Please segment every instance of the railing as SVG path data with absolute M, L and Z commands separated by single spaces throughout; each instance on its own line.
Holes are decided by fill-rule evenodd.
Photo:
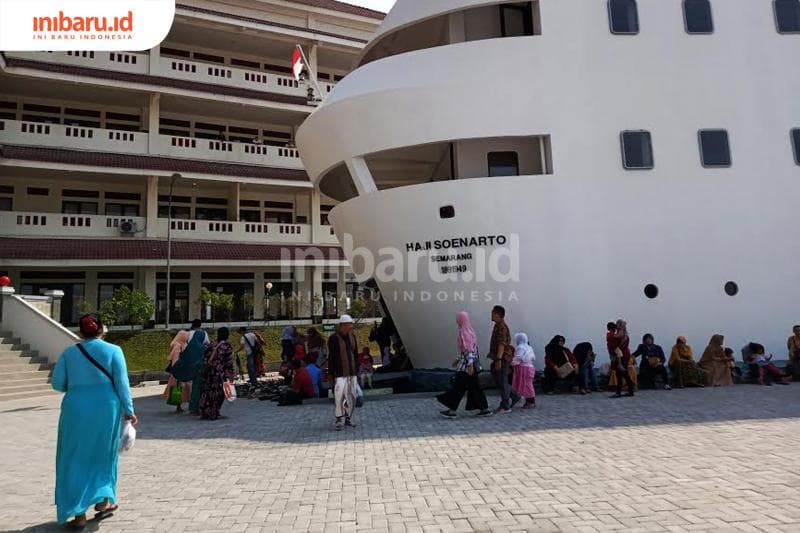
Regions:
M 307 98 L 307 84 L 299 84 L 293 77 L 217 64 L 199 62 L 190 60 L 160 56 L 152 59 L 149 54 L 126 52 L 5 52 L 7 57 L 105 70 L 163 77 L 253 90 Z M 330 91 L 334 84 L 325 81 L 323 90 Z M 155 61 L 152 70 L 149 62 Z
M 71 125 L 51 124 L 10 120 L 0 120 L 0 142 L 14 144 L 81 149 L 88 149 L 99 152 L 109 152 L 139 154 L 147 154 L 148 142 L 146 133 L 93 128 Z
M 266 243 L 310 243 L 310 225 L 304 224 L 284 224 L 220 221 L 188 220 L 172 220 L 172 237 L 176 239 L 191 240 L 203 240 Z M 158 219 L 158 235 L 166 235 L 167 219 Z
M 120 217 L 116 216 L 8 211 L 0 211 L 0 236 L 22 237 L 93 238 L 142 238 L 148 233 L 155 238 L 167 238 L 168 219 L 162 218 L 155 219 L 153 231 L 147 232 L 147 220 L 145 217 Z M 309 244 L 311 236 L 310 225 L 197 220 L 171 219 L 172 238 L 180 240 L 202 240 L 265 243 L 290 243 Z M 122 232 L 122 222 L 130 222 L 134 232 Z M 325 239 L 318 244 L 336 244 Z
M 155 144 L 155 150 L 157 154 L 175 157 L 250 164 L 297 169 L 303 169 L 298 150 L 294 149 L 255 144 L 224 141 L 184 137 L 159 135 Z
M 71 125 L 51 124 L 0 119 L 0 143 L 88 150 L 103 152 L 164 156 L 267 166 L 302 170 L 303 166 L 297 149 L 272 146 L 177 136 L 156 135 L 153 152 L 148 149 L 148 133 L 83 127 Z
M 93 237 L 100 238 L 117 237 L 121 235 L 120 225 L 124 222 L 132 222 L 136 230 L 144 230 L 146 221 L 144 217 L 125 217 L 98 215 L 2 211 L 0 215 L 0 235 L 20 237 L 29 236 L 70 237 Z

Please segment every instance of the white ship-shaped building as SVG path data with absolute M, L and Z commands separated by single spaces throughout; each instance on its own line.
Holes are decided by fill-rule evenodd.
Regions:
M 780 359 L 785 358 L 785 341 L 800 313 L 800 0 L 547 0 L 507 3 L 479 0 L 399 0 L 361 56 L 359 67 L 340 83 L 298 131 L 298 143 L 305 166 L 324 194 L 342 201 L 329 216 L 357 275 L 374 276 L 416 367 L 446 366 L 455 351 L 455 313 L 462 308 L 472 313 L 484 351 L 489 347 L 489 312 L 495 302 L 505 306 L 512 331 L 527 331 L 538 351 L 554 334 L 565 334 L 570 345 L 588 339 L 602 355 L 606 321 L 627 318 L 634 342 L 648 331 L 667 349 L 683 334 L 699 353 L 713 333 L 721 333 L 736 351 L 748 341 L 759 340 Z M 417 280 L 385 268 L 370 272 L 362 256 L 366 249 L 380 259 L 418 260 Z M 508 248 L 512 251 L 503 279 L 481 279 L 481 258 Z M 454 280 L 438 280 L 443 270 Z

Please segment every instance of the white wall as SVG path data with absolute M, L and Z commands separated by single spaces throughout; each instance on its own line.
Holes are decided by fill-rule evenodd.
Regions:
M 16 295 L 2 295 L 3 301 L 3 313 L 1 330 L 12 332 L 14 336 L 20 338 L 23 344 L 29 344 L 32 350 L 38 351 L 40 357 L 46 358 L 49 364 L 55 364 L 63 351 L 71 345 L 81 341 L 76 335 Z

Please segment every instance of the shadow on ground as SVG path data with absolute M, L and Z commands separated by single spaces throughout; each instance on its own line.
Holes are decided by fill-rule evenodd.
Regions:
M 137 399 L 136 408 L 140 418 L 139 439 L 233 439 L 277 443 L 306 443 L 355 440 L 413 438 L 436 436 L 474 435 L 478 433 L 519 433 L 582 428 L 591 429 L 661 425 L 686 425 L 800 417 L 800 382 L 789 386 L 764 387 L 753 385 L 740 385 L 722 388 L 687 389 L 668 391 L 641 391 L 633 398 L 609 399 L 609 393 L 595 393 L 586 396 L 572 395 L 538 396 L 536 408 L 529 410 L 515 409 L 513 413 L 483 418 L 460 411 L 457 419 L 445 419 L 438 414 L 441 409 L 433 394 L 398 396 L 367 402 L 356 414 L 357 428 L 341 432 L 333 431 L 334 404 L 322 401 L 300 406 L 278 407 L 275 403 L 240 399 L 223 407 L 224 420 L 203 421 L 186 414 L 177 414 L 158 396 Z M 497 406 L 498 399 L 490 390 L 489 407 Z

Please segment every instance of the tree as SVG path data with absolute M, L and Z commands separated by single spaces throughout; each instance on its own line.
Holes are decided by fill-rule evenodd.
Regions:
M 216 310 L 224 311 L 225 315 L 230 322 L 231 319 L 231 313 L 233 309 L 234 305 L 234 296 L 231 294 L 220 293 L 216 293 L 216 307 L 215 312 L 216 314 Z
M 214 309 L 216 301 L 216 293 L 209 290 L 205 287 L 202 287 L 199 298 L 199 302 L 202 308 L 206 306 L 211 306 L 212 329 L 215 326 L 214 321 L 215 316 Z
M 130 325 L 131 329 L 138 325 L 144 326 L 155 311 L 155 302 L 143 291 L 137 289 L 133 290 L 125 285 L 114 291 L 113 297 L 103 302 L 98 311 L 98 316 L 105 325 L 109 327 L 118 323 Z
M 155 311 L 155 301 L 147 295 L 143 290 L 136 289 L 134 290 L 128 290 L 125 296 L 121 303 L 125 311 L 127 319 L 130 324 L 132 330 L 134 325 L 140 325 L 144 327 Z
M 86 315 L 92 312 L 92 306 L 90 302 L 86 298 L 82 298 L 78 306 L 78 310 L 81 315 Z
M 368 307 L 367 302 L 361 298 L 352 299 L 349 310 L 349 313 L 354 320 L 356 328 L 362 322 L 367 315 Z
M 242 302 L 243 306 L 248 318 L 248 324 L 249 326 L 253 319 L 254 309 L 254 304 L 255 302 L 254 297 L 254 293 L 251 291 L 245 291 L 242 297 Z

